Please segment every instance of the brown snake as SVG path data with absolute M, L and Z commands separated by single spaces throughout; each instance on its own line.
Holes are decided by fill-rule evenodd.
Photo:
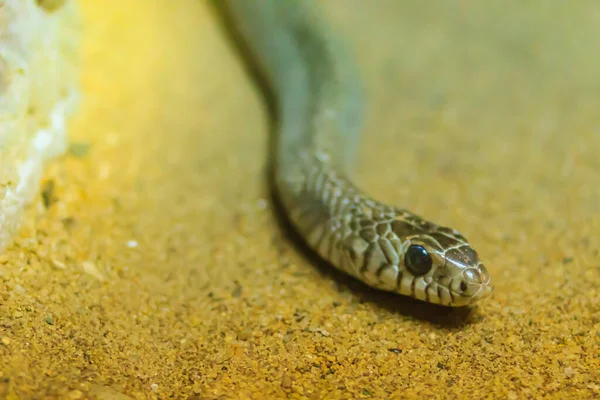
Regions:
M 285 213 L 307 244 L 333 266 L 375 288 L 446 306 L 463 306 L 473 304 L 492 293 L 491 277 L 465 237 L 455 230 L 432 223 L 408 211 L 376 201 L 356 187 L 350 179 L 350 170 L 358 147 L 362 104 L 362 94 L 359 77 L 354 62 L 345 51 L 343 45 L 319 16 L 315 0 L 227 0 L 229 12 L 275 94 L 279 116 L 280 129 L 275 157 L 275 185 Z

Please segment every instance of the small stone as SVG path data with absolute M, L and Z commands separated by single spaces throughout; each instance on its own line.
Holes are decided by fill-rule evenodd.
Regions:
M 290 376 L 286 374 L 285 374 L 282 376 L 281 385 L 283 388 L 291 388 L 293 382 Z
M 81 265 L 84 272 L 92 276 L 101 281 L 103 281 L 104 277 L 102 273 L 98 270 L 95 264 L 89 261 L 84 261 Z
M 600 393 L 600 385 L 593 383 L 588 385 L 587 384 L 587 388 L 594 391 L 599 391 Z
M 260 210 L 264 210 L 268 207 L 268 203 L 267 200 L 263 199 L 259 199 L 258 202 L 258 207 Z
M 68 398 L 71 399 L 75 399 L 73 400 L 79 399 L 83 397 L 83 392 L 79 390 L 74 390 L 68 393 Z
M 13 289 L 15 293 L 17 293 L 21 295 L 26 293 L 26 291 L 21 285 L 17 284 L 15 284 L 14 289 Z
M 11 339 L 7 337 L 2 337 L 0 340 L 1 343 L 6 346 L 10 345 L 11 341 Z

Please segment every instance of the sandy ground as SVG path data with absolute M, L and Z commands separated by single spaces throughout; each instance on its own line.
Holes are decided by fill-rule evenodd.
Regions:
M 592 0 L 548 5 L 546 1 L 431 2 L 335 0 L 327 4 L 331 19 L 355 47 L 366 82 L 369 106 L 357 179 L 373 195 L 460 229 L 479 250 L 496 282 L 494 295 L 472 311 L 439 308 L 373 291 L 319 263 L 294 242 L 271 204 L 265 172 L 268 158 L 269 116 L 263 100 L 211 4 L 196 0 L 102 2 L 81 0 L 86 29 L 84 40 L 83 106 L 71 125 L 72 151 L 51 167 L 43 180 L 43 195 L 30 209 L 21 236 L 0 258 L 0 398 L 192 398 L 586 398 L 600 397 L 600 118 L 600 59 L 596 50 L 600 33 L 600 4 Z

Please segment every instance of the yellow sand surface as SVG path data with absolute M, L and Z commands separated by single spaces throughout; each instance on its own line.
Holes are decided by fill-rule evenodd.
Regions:
M 0 399 L 246 398 L 417 398 L 588 399 L 600 397 L 600 55 L 600 3 L 592 0 L 573 2 L 474 0 L 442 2 L 336 0 L 327 3 L 328 16 L 357 52 L 369 102 L 356 181 L 372 195 L 461 230 L 483 257 L 495 281 L 494 295 L 472 311 L 441 308 L 374 291 L 319 262 L 296 243 L 271 201 L 267 181 L 269 115 L 265 102 L 212 3 L 198 0 L 123 0 L 118 2 L 80 1 L 85 25 L 83 44 L 82 108 L 70 124 L 71 151 L 47 170 L 38 201 L 29 208 L 22 233 L 0 257 Z

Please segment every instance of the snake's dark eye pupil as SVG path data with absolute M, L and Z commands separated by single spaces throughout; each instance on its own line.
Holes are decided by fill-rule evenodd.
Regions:
M 411 245 L 408 249 L 405 255 L 405 264 L 408 269 L 412 273 L 417 276 L 427 274 L 425 273 L 429 272 L 432 266 L 432 259 L 430 255 L 424 247 L 419 245 Z

